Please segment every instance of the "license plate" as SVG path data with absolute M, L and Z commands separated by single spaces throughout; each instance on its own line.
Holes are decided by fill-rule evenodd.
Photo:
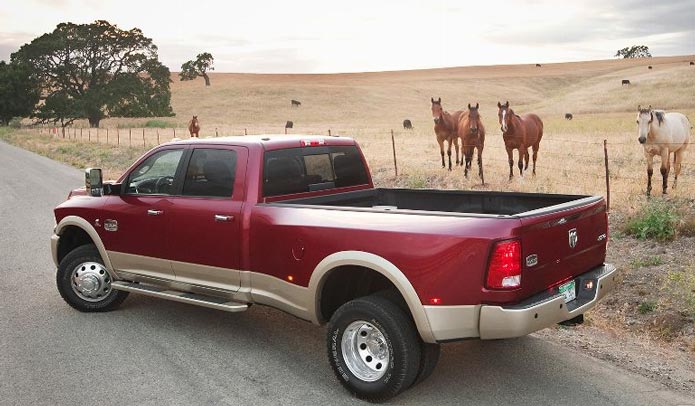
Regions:
M 559 286 L 559 291 L 564 297 L 565 303 L 567 303 L 575 299 L 576 298 L 575 281 L 573 280 L 571 281 Z

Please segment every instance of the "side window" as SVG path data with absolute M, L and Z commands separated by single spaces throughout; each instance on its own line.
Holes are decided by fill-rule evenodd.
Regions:
M 368 183 L 368 176 L 357 148 L 353 146 L 329 146 L 331 147 L 303 148 L 296 148 L 265 152 L 264 181 L 263 191 L 265 196 L 273 196 L 287 194 L 293 194 L 340 187 L 359 185 Z
M 227 197 L 232 197 L 236 171 L 237 157 L 236 151 L 231 150 L 201 149 L 195 149 L 191 157 L 186 173 L 183 190 L 183 196 Z
M 175 192 L 173 186 L 175 175 L 183 154 L 183 149 L 166 150 L 156 153 L 148 158 L 136 168 L 131 173 L 128 179 L 127 188 L 127 193 L 132 194 L 140 194 L 147 195 L 151 194 L 162 195 L 170 195 Z

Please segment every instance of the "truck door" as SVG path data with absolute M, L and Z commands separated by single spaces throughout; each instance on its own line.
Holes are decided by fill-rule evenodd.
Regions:
M 177 185 L 174 181 L 177 177 L 177 173 L 183 170 L 184 147 L 159 150 L 148 157 L 132 170 L 123 183 L 123 193 L 119 196 L 108 196 L 104 206 L 101 227 L 97 228 L 101 236 L 113 265 L 116 269 L 143 275 L 173 280 L 173 272 L 167 256 L 168 224 L 171 218 L 172 196 L 176 193 Z
M 245 191 L 246 164 L 248 153 L 246 148 L 230 146 L 217 146 L 213 147 L 195 147 L 186 168 L 181 196 L 173 198 L 169 210 L 172 214 L 172 220 L 168 227 L 168 252 L 177 281 L 215 287 L 220 289 L 236 291 L 240 285 L 241 216 Z

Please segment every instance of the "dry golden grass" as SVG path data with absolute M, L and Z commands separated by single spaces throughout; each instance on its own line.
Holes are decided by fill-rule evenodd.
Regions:
M 206 88 L 201 80 L 181 82 L 172 74 L 172 105 L 177 117 L 160 119 L 178 129 L 145 129 L 145 145 L 150 146 L 170 140 L 174 135 L 187 137 L 186 124 L 192 115 L 198 115 L 202 127 L 201 136 L 233 135 L 283 132 L 286 120 L 293 120 L 295 127 L 289 132 L 296 133 L 345 135 L 354 137 L 362 146 L 378 186 L 473 189 L 589 194 L 605 194 L 605 170 L 603 164 L 603 140 L 607 139 L 611 174 L 612 206 L 630 211 L 641 205 L 646 185 L 646 172 L 642 148 L 636 140 L 635 113 L 638 104 L 684 112 L 695 124 L 695 67 L 687 65 L 695 56 L 596 61 L 558 64 L 469 67 L 395 72 L 319 75 L 211 74 L 212 86 Z M 439 151 L 434 137 L 429 97 L 441 97 L 446 110 L 464 109 L 468 103 L 479 103 L 487 132 L 484 159 L 486 186 L 481 187 L 476 168 L 468 181 L 460 168 L 452 172 L 441 169 Z M 545 122 L 536 178 L 528 176 L 508 182 L 508 166 L 497 118 L 496 102 L 508 100 L 517 113 L 536 112 Z M 149 119 L 111 119 L 102 121 L 102 126 L 110 129 L 109 143 L 115 143 L 117 130 L 121 145 L 143 146 L 142 129 L 133 130 L 130 142 L 124 126 L 142 127 Z M 695 146 L 686 155 L 678 188 L 669 192 L 672 197 L 695 199 Z M 394 177 L 390 129 L 395 130 L 396 150 L 400 177 Z M 412 120 L 414 131 L 402 130 L 402 120 Z M 654 190 L 659 193 L 661 179 L 656 169 Z M 302 107 L 291 108 L 290 99 L 301 100 Z M 106 130 L 101 128 L 98 141 L 105 142 Z M 574 113 L 573 121 L 564 120 L 564 112 Z M 630 79 L 632 86 L 621 86 L 621 79 Z M 79 137 L 79 129 L 71 129 L 69 135 Z M 96 139 L 96 130 L 89 130 L 92 141 Z M 87 129 L 82 129 L 83 139 L 87 138 Z

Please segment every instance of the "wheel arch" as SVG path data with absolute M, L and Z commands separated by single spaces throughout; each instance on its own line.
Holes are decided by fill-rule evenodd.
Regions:
M 309 282 L 309 290 L 314 298 L 313 311 L 315 318 L 315 322 L 321 324 L 327 321 L 323 316 L 322 307 L 322 293 L 327 282 L 334 272 L 343 272 L 347 269 L 361 268 L 376 272 L 382 276 L 395 287 L 403 299 L 423 341 L 430 343 L 436 342 L 423 306 L 414 288 L 402 271 L 389 261 L 377 255 L 361 251 L 342 251 L 331 255 L 323 259 L 315 268 Z
M 52 240 L 52 252 L 54 263 L 58 266 L 63 257 L 75 248 L 79 246 L 91 243 L 95 245 L 108 271 L 113 272 L 113 268 L 102 240 L 96 230 L 88 221 L 81 217 L 77 216 L 66 216 L 56 226 Z

